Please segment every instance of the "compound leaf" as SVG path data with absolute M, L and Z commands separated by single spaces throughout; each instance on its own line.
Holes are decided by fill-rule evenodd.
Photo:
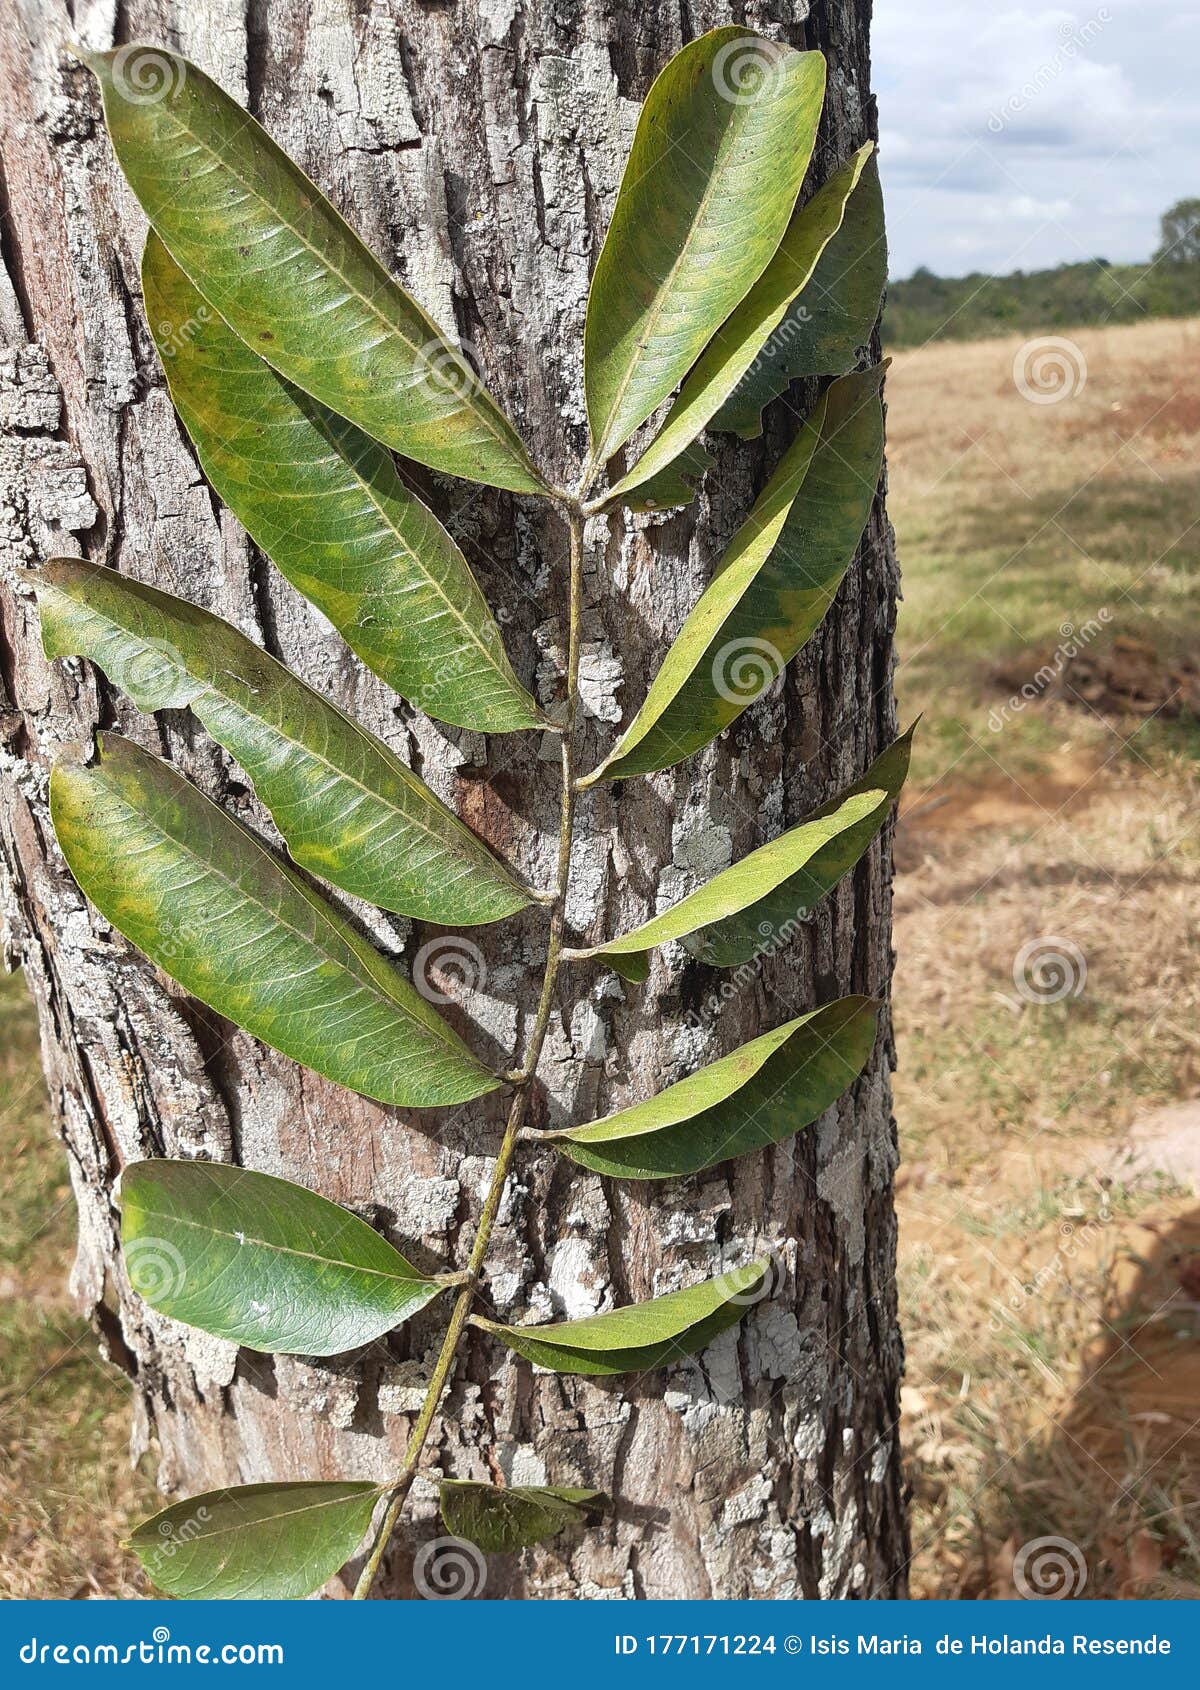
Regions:
M 127 1541 L 155 1585 L 169 1595 L 186 1599 L 300 1599 L 320 1589 L 354 1553 L 366 1533 L 381 1490 L 371 1483 L 314 1481 L 255 1484 L 208 1492 L 181 1501 L 140 1523 Z
M 545 719 L 512 670 L 499 629 L 461 550 L 430 510 L 402 481 L 388 452 L 356 427 L 292 385 L 245 345 L 204 300 L 152 231 L 145 249 L 142 272 L 146 309 L 174 403 L 215 491 L 290 582 L 328 618 L 364 662 L 402 695 L 437 720 L 483 732 L 506 732 L 545 726 Z
M 579 1164 L 599 1174 L 632 1179 L 662 1179 L 695 1173 L 787 1138 L 820 1117 L 863 1071 L 875 1042 L 876 1004 L 865 997 L 847 997 L 789 1022 L 677 1082 L 650 1099 L 587 1125 L 541 1135 Z
M 883 203 L 876 160 L 872 157 L 866 162 L 845 206 L 842 222 L 824 248 L 804 292 L 787 311 L 771 335 L 770 342 L 711 421 L 712 428 L 753 438 L 762 433 L 761 412 L 795 378 L 839 373 L 853 367 L 877 320 L 887 272 Z
M 58 762 L 51 777 L 51 811 L 58 842 L 80 887 L 114 926 L 189 992 L 264 1042 L 334 1081 L 386 1103 L 416 1107 L 455 1104 L 494 1090 L 502 1082 L 481 1065 L 395 967 L 371 948 L 297 874 L 283 866 L 252 833 L 201 794 L 170 766 L 116 735 L 104 734 L 92 766 Z
M 470 1541 L 486 1553 L 506 1553 L 519 1550 L 554 1537 L 568 1527 L 586 1522 L 604 1509 L 610 1499 L 601 1491 L 572 1487 L 498 1487 L 479 1482 L 443 1480 L 440 1486 L 440 1507 L 443 1523 L 452 1535 Z
M 575 1321 L 535 1326 L 504 1325 L 474 1315 L 471 1323 L 498 1336 L 508 1347 L 538 1365 L 559 1373 L 600 1376 L 645 1372 L 703 1349 L 720 1333 L 738 1322 L 748 1307 L 763 1297 L 771 1262 L 762 1259 L 697 1285 L 641 1303 Z
M 883 422 L 879 391 L 884 365 L 834 381 L 784 456 L 669 651 L 643 706 L 605 761 L 581 785 L 657 771 L 680 761 L 709 743 L 764 694 L 823 619 L 850 564 L 871 510 L 882 462 Z
M 122 1245 L 131 1285 L 156 1310 L 189 1326 L 258 1351 L 317 1356 L 335 1355 L 373 1341 L 413 1316 L 453 1280 L 424 1277 L 381 1235 L 344 1208 L 295 1183 L 242 1168 L 201 1161 L 148 1160 L 130 1165 L 121 1174 Z
M 505 867 L 391 751 L 228 623 L 201 608 L 95 564 L 66 558 L 51 560 L 35 578 L 47 656 L 83 655 L 96 663 L 145 711 L 189 708 L 245 769 L 300 866 L 385 909 L 448 925 L 471 925 L 498 920 L 530 904 L 531 896 Z
M 608 232 L 595 268 L 588 303 L 584 341 L 585 389 L 595 460 L 605 462 L 678 385 L 713 334 L 761 274 L 783 237 L 811 155 L 824 94 L 825 63 L 819 52 L 800 53 L 736 26 L 713 30 L 679 51 L 659 74 L 643 106 Z
M 685 503 L 691 498 L 697 473 L 694 459 L 680 465 L 673 485 L 666 473 L 676 459 L 694 449 L 694 441 L 743 381 L 753 386 L 760 362 L 774 367 L 797 332 L 797 322 L 808 323 L 809 301 L 806 290 L 821 258 L 840 229 L 848 201 L 857 188 L 874 146 L 869 141 L 794 215 L 775 254 L 751 290 L 714 335 L 687 376 L 662 429 L 638 461 L 606 498 L 609 503 L 623 502 L 635 509 L 645 508 L 649 496 L 652 509 L 668 502 Z M 853 362 L 853 355 L 845 361 L 820 373 L 839 373 Z M 882 282 L 876 292 L 871 324 L 877 311 Z M 832 307 L 822 298 L 816 307 L 826 313 Z M 856 284 L 839 278 L 839 286 L 852 287 Z M 802 309 L 792 309 L 803 294 Z
M 405 456 L 457 476 L 521 492 L 545 491 L 519 437 L 477 376 L 416 301 L 402 289 L 312 182 L 253 118 L 195 65 L 162 47 L 138 45 L 82 56 L 100 83 L 109 134 L 123 173 L 163 242 L 203 297 L 240 337 L 297 386 Z

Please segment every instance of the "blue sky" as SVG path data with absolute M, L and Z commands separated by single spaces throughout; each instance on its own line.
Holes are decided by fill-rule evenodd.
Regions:
M 995 7 L 982 0 L 875 0 L 872 76 L 880 110 L 881 170 L 887 197 L 891 275 L 902 278 L 922 263 L 942 274 L 1039 268 L 1099 255 L 1115 261 L 1147 259 L 1157 243 L 1159 214 L 1178 198 L 1200 194 L 1200 4 L 1183 0 L 1116 0 L 1076 7 Z

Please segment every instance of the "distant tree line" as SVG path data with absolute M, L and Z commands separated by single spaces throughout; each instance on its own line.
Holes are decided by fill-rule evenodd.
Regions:
M 1134 322 L 1153 317 L 1200 315 L 1200 197 L 1179 201 L 1162 216 L 1160 245 L 1148 264 L 1115 264 L 1099 258 L 1040 271 L 994 276 L 978 272 L 960 278 L 944 278 L 921 266 L 909 279 L 889 284 L 883 328 L 884 340 L 894 348 L 940 339 L 970 340 L 1012 332 L 1034 333 L 1065 327 Z

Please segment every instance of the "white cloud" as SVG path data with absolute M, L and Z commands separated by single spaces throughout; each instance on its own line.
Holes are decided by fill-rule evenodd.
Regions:
M 1200 116 L 1195 51 L 1200 12 L 1161 0 L 1111 0 L 1079 8 L 1019 7 L 997 13 L 973 12 L 959 0 L 876 0 L 872 55 L 881 126 L 881 168 L 888 200 L 892 274 L 907 275 L 920 263 L 939 270 L 1032 268 L 1099 255 L 1122 261 L 1148 257 L 1158 239 L 1158 216 L 1173 200 L 1199 191 Z

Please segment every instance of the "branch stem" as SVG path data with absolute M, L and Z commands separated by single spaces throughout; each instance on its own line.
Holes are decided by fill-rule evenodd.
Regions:
M 565 716 L 561 736 L 561 792 L 556 879 L 542 988 L 519 1068 L 513 1078 L 514 1091 L 499 1152 L 482 1208 L 462 1286 L 457 1296 L 420 1411 L 410 1434 L 401 1470 L 390 1489 L 354 1592 L 354 1599 L 367 1598 L 414 1480 L 422 1452 L 453 1373 L 461 1341 L 473 1308 L 508 1175 L 523 1129 L 529 1095 L 549 1026 L 559 968 L 563 958 L 575 809 L 577 795 L 574 748 L 582 622 L 583 502 L 585 487 L 579 493 L 558 500 L 569 532 L 569 594 Z

